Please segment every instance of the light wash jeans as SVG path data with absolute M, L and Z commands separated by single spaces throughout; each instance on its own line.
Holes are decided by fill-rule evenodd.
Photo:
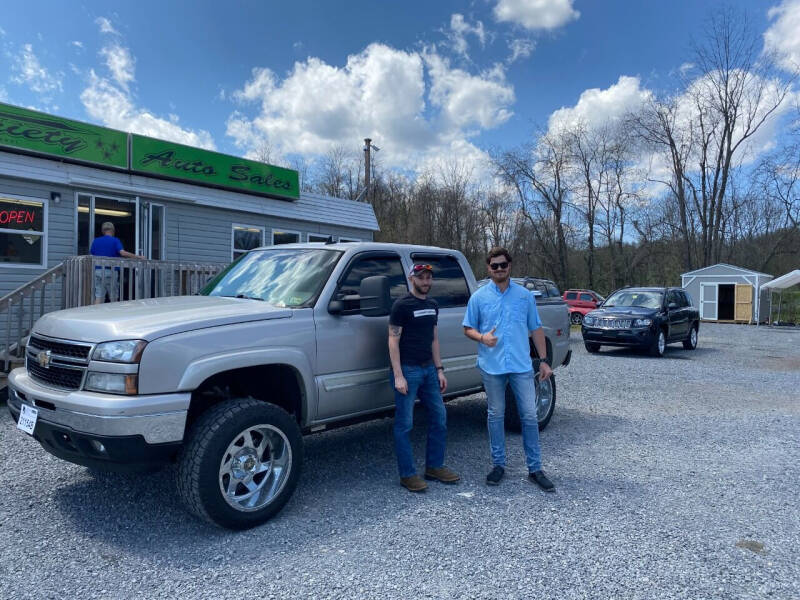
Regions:
M 404 395 L 395 390 L 396 411 L 393 431 L 400 478 L 414 475 L 416 471 L 409 435 L 413 425 L 413 412 L 415 400 L 418 396 L 427 411 L 428 421 L 428 429 L 426 451 L 426 467 L 437 468 L 443 466 L 446 446 L 446 412 L 439 386 L 438 374 L 433 362 L 427 366 L 401 365 L 403 374 L 408 384 L 408 393 Z M 390 381 L 394 390 L 394 375 L 390 370 Z
M 481 370 L 482 378 L 487 395 L 488 413 L 487 421 L 491 454 L 494 466 L 506 467 L 505 430 L 505 388 L 510 384 L 516 400 L 522 426 L 523 444 L 529 472 L 541 470 L 541 457 L 536 402 L 535 372 L 513 373 L 493 375 Z

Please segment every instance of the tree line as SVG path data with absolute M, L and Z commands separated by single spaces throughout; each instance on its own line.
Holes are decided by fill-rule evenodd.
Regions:
M 303 189 L 338 197 L 370 201 L 381 228 L 375 240 L 424 244 L 457 248 L 467 256 L 479 276 L 484 273 L 483 258 L 491 246 L 502 245 L 514 255 L 515 274 L 552 278 L 560 287 L 585 287 L 605 293 L 626 285 L 677 285 L 682 273 L 722 261 L 778 276 L 800 265 L 800 112 L 793 87 L 797 74 L 779 70 L 776 59 L 760 50 L 760 39 L 739 14 L 725 10 L 709 19 L 705 38 L 693 44 L 690 69 L 674 90 L 648 94 L 639 108 L 601 122 L 576 119 L 534 129 L 530 142 L 517 148 L 495 149 L 483 169 L 494 176 L 489 184 L 464 162 L 448 160 L 413 177 L 381 166 L 374 155 L 371 189 L 363 194 L 363 156 L 338 147 L 314 163 L 296 162 Z M 259 158 L 270 163 L 268 147 Z

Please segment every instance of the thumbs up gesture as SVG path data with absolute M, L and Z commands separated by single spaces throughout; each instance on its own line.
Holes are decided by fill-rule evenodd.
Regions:
M 494 327 L 489 333 L 482 334 L 481 338 L 483 343 L 489 347 L 495 347 L 499 338 L 495 335 L 496 327 Z

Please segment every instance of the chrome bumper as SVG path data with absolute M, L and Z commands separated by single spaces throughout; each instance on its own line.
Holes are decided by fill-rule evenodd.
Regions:
M 64 391 L 44 386 L 29 377 L 24 367 L 11 371 L 8 380 L 9 395 L 8 404 L 15 416 L 20 412 L 22 403 L 35 407 L 39 410 L 39 418 L 50 423 L 67 427 L 77 432 L 102 436 L 130 436 L 141 435 L 148 444 L 155 444 L 182 441 L 191 397 L 190 393 L 138 396 L 125 396 L 82 391 Z

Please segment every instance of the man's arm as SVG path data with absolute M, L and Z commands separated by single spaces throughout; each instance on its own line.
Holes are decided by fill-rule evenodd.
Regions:
M 552 373 L 552 368 L 544 361 L 547 357 L 546 348 L 546 341 L 543 328 L 540 327 L 530 332 L 537 354 L 541 359 L 539 370 L 539 379 L 541 380 L 549 378 Z
M 467 337 L 473 340 L 491 347 L 496 346 L 498 338 L 495 334 L 496 327 L 489 332 L 482 334 L 472 327 L 464 326 L 464 332 Z
M 440 346 L 438 336 L 438 326 L 434 326 L 432 348 L 432 356 L 434 364 L 437 370 L 438 379 L 440 387 L 440 391 L 443 393 L 446 389 L 447 385 L 447 381 L 443 369 L 440 353 Z
M 124 250 L 125 249 L 121 249 L 120 251 L 119 249 L 119 254 L 121 257 L 128 258 L 144 259 L 144 256 L 137 255 Z
M 402 394 L 406 394 L 408 390 L 407 383 L 403 375 L 400 359 L 399 343 L 402 331 L 402 327 L 397 325 L 389 324 L 388 335 L 388 343 L 391 366 L 393 371 L 395 382 L 395 388 Z

